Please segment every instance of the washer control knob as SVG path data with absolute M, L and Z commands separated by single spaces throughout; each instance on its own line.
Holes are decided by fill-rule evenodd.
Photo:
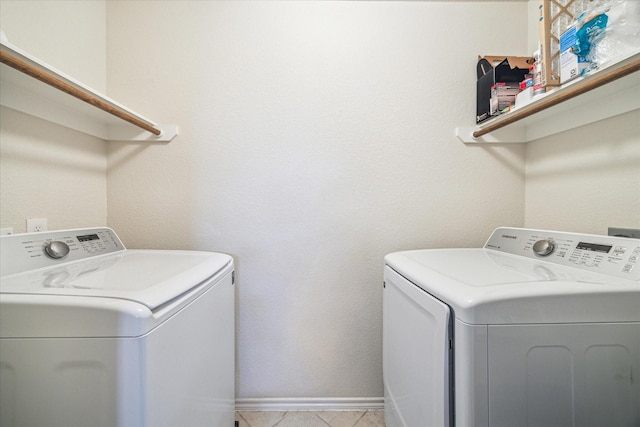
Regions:
M 551 239 L 543 239 L 535 242 L 533 246 L 533 250 L 536 255 L 544 257 L 550 255 L 554 250 L 556 246 L 554 241 Z
M 59 259 L 64 257 L 68 254 L 70 250 L 69 246 L 65 243 L 60 241 L 54 241 L 47 243 L 44 247 L 45 254 L 49 257 L 53 259 Z

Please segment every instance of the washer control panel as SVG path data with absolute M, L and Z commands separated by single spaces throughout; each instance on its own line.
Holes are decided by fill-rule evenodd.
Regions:
M 3 276 L 55 265 L 66 262 L 75 261 L 125 250 L 124 246 L 114 231 L 109 227 L 44 232 L 17 234 L 1 236 L 0 262 L 1 274 Z
M 640 280 L 640 239 L 627 238 L 611 236 L 592 235 L 516 228 L 498 228 L 493 233 L 483 248 L 543 260 L 549 262 L 634 280 Z

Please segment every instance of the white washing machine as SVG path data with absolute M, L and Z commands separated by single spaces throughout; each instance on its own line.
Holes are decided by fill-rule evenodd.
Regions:
M 230 256 L 217 253 L 188 251 L 126 250 L 113 230 L 106 228 L 85 229 L 10 235 L 1 237 L 0 328 L 0 426 L 53 426 L 168 427 L 185 426 L 230 427 L 234 426 L 234 308 L 233 261 Z
M 417 250 L 394 253 L 385 256 L 383 325 L 385 416 L 386 427 L 520 427 L 593 426 L 639 427 L 640 421 L 640 240 L 636 239 L 510 228 L 498 228 L 482 248 Z

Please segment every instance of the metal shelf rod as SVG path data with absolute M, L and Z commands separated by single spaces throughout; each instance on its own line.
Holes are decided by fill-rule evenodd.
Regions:
M 42 82 L 74 97 L 121 119 L 147 131 L 157 136 L 161 135 L 162 131 L 140 120 L 126 111 L 115 107 L 106 102 L 89 92 L 83 91 L 71 85 L 53 74 L 26 62 L 8 52 L 0 51 L 0 62 L 5 64 Z

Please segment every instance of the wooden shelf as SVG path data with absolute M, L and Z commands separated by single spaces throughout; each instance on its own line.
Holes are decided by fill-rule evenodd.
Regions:
M 3 40 L 0 44 L 0 104 L 9 108 L 62 125 L 105 140 L 164 142 L 170 141 L 179 133 L 176 125 L 160 126 L 137 113 L 50 66 L 18 48 Z
M 634 110 L 640 109 L 640 54 L 636 54 L 626 59 L 583 77 L 574 80 L 554 90 L 537 97 L 530 103 L 514 111 L 499 116 L 477 126 L 456 128 L 456 135 L 463 143 L 524 143 L 585 125 Z

